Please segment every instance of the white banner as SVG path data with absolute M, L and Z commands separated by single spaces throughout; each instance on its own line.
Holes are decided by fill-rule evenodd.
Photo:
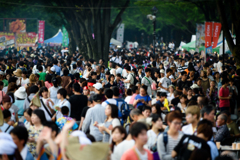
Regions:
M 126 47 L 127 49 L 131 49 L 134 48 L 134 42 L 127 42 L 127 46 Z
M 120 41 L 122 44 L 124 40 L 124 24 L 122 23 L 118 29 L 117 32 L 117 41 Z

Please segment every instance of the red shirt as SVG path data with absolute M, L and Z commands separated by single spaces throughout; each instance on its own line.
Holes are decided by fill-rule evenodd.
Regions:
M 222 97 L 229 97 L 229 90 L 226 86 L 226 88 L 221 87 L 219 91 L 219 96 Z M 221 99 L 220 100 L 219 105 L 220 109 L 222 107 L 230 107 L 230 103 L 229 99 L 223 99 L 225 100 Z

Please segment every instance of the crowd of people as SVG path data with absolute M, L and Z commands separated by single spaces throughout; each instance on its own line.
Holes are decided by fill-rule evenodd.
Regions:
M 240 72 L 234 59 L 231 55 L 220 56 L 216 53 L 208 54 L 203 57 L 197 51 L 193 54 L 187 51 L 175 50 L 173 45 L 166 45 L 160 44 L 153 52 L 152 48 L 121 49 L 109 51 L 109 59 L 101 59 L 97 62 L 93 59 L 89 59 L 77 51 L 71 54 L 67 52 L 63 53 L 53 50 L 40 49 L 28 51 L 24 49 L 18 52 L 13 49 L 8 50 L 6 54 L 0 58 L 0 101 L 1 105 L 0 116 L 0 160 L 31 160 L 35 159 L 42 160 L 48 159 L 55 160 L 89 160 L 99 159 L 118 160 L 198 160 L 231 160 L 238 159 L 237 155 L 233 152 L 219 150 L 216 144 L 227 145 L 237 142 L 240 137 L 239 125 L 237 116 L 240 109 L 239 95 L 240 85 Z

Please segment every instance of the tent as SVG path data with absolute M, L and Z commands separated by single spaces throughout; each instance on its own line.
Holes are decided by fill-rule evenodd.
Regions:
M 118 46 L 122 47 L 122 43 L 121 42 L 116 40 L 117 39 L 111 38 L 110 43 L 110 45 Z
M 43 42 L 45 43 L 62 43 L 63 35 L 63 34 L 62 32 L 60 28 L 58 32 L 58 33 L 51 38 L 48 39 Z M 68 42 L 69 44 L 69 40 L 68 38 Z
M 196 48 L 196 41 L 191 41 L 193 42 L 187 43 L 187 44 L 182 46 L 182 48 L 187 50 L 188 51 L 197 49 Z M 221 44 L 218 43 L 218 46 L 212 50 L 214 53 L 215 51 L 219 53 L 219 51 Z M 205 47 L 204 46 L 199 48 L 199 52 L 203 50 L 205 51 Z

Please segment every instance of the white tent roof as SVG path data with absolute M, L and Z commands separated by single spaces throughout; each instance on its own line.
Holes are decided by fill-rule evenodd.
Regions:
M 122 47 L 122 43 L 113 38 L 111 38 L 110 43 L 111 44 L 113 45 Z

